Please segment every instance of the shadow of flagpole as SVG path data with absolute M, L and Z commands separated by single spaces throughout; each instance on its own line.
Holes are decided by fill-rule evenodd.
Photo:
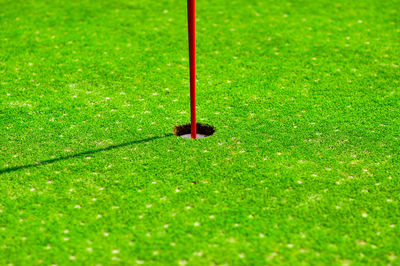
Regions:
M 119 148 L 125 147 L 130 145 L 143 143 L 152 141 L 154 140 L 169 137 L 174 135 L 172 134 L 165 134 L 167 135 L 153 137 L 145 139 L 134 141 L 126 142 L 121 144 L 113 145 L 103 148 L 96 149 L 82 152 L 70 155 L 42 161 L 36 163 L 19 166 L 11 167 L 0 169 L 0 175 L 2 174 L 30 168 L 54 163 L 60 161 L 71 159 L 100 152 L 107 151 Z

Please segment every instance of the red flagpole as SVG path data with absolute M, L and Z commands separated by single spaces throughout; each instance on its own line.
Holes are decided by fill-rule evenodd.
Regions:
M 189 53 L 190 75 L 190 86 L 191 120 L 191 138 L 195 140 L 197 135 L 196 120 L 196 103 L 195 94 L 196 86 L 195 63 L 195 0 L 187 0 L 188 25 L 189 49 Z

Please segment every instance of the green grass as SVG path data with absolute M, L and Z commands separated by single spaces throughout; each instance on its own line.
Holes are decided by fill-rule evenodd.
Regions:
M 400 0 L 333 1 L 321 0 L 274 1 L 239 0 L 197 1 L 197 41 L 198 121 L 214 125 L 218 131 L 210 138 L 193 141 L 171 135 L 173 126 L 190 122 L 189 107 L 186 2 L 175 0 L 152 1 L 124 0 L 97 1 L 0 0 L 0 265 L 136 264 L 251 265 L 280 264 L 400 264 L 400 162 L 399 13 Z

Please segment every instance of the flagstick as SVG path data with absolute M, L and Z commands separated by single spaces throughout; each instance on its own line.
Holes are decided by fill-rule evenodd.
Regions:
M 191 138 L 195 140 L 197 136 L 196 117 L 196 107 L 195 92 L 196 86 L 195 63 L 195 0 L 187 0 L 188 24 L 189 49 L 189 53 L 190 75 L 190 86 L 191 120 Z

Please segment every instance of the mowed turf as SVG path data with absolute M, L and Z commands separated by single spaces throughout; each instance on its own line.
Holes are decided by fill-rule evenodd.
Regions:
M 22 265 L 115 264 L 173 265 L 358 264 L 400 265 L 400 170 L 399 5 L 399 0 L 332 1 L 324 0 L 273 1 L 239 0 L 197 1 L 197 37 L 198 121 L 217 127 L 212 137 L 195 141 L 172 136 L 173 126 L 190 122 L 186 10 L 186 2 L 175 0 L 150 1 L 128 0 L 94 1 L 0 0 L 0 264 Z

